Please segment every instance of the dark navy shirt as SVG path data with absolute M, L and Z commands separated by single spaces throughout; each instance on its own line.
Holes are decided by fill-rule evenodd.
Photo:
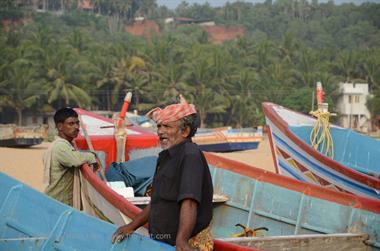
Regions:
M 187 199 L 194 199 L 197 203 L 197 214 L 196 223 L 192 233 L 193 237 L 210 224 L 212 217 L 212 204 L 213 190 L 212 181 L 208 165 L 204 156 L 197 145 L 190 140 L 187 140 L 166 150 L 160 152 L 152 185 L 151 206 L 149 220 L 149 231 L 152 238 L 175 246 L 177 233 L 179 226 L 180 208 L 182 200 Z

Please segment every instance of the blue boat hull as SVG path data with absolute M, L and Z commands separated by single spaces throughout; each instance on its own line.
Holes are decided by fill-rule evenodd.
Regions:
M 253 229 L 263 227 L 268 229 L 266 235 L 275 237 L 284 236 L 348 233 L 351 229 L 360 229 L 361 232 L 369 234 L 370 238 L 367 244 L 380 251 L 380 202 L 362 197 L 332 191 L 313 185 L 301 182 L 240 163 L 222 158 L 206 152 L 206 158 L 210 167 L 215 193 L 223 195 L 230 199 L 222 203 L 214 203 L 212 231 L 214 238 L 228 238 L 241 232 L 241 228 L 234 226 L 239 223 Z M 150 158 L 135 158 L 133 153 L 130 165 L 145 167 L 152 165 Z
M 116 229 L 116 226 L 93 217 L 89 216 L 50 198 L 24 185 L 0 172 L 0 250 L 97 250 L 101 251 L 106 250 L 160 250 L 164 251 L 174 250 L 174 247 L 153 240 L 138 234 L 131 235 L 131 237 L 119 244 L 111 244 L 111 237 Z
M 354 227 L 357 222 L 372 222 L 363 228 L 363 232 L 370 233 L 374 236 L 380 235 L 380 215 L 369 211 L 357 209 L 350 206 L 343 205 L 309 195 L 306 193 L 284 188 L 280 186 L 248 177 L 223 169 L 217 168 L 211 164 L 211 170 L 214 182 L 214 186 L 215 192 L 225 195 L 231 199 L 222 204 L 216 206 L 214 211 L 213 226 L 213 232 L 216 237 L 229 237 L 235 234 L 237 229 L 232 227 L 236 224 L 240 223 L 251 228 L 265 227 L 269 229 L 267 235 L 272 236 L 295 235 L 308 234 L 320 234 L 345 233 L 349 229 Z M 379 245 L 379 237 L 376 244 Z

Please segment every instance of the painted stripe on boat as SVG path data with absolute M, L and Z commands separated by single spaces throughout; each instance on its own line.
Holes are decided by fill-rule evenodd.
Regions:
M 275 109 L 278 105 L 269 102 L 265 102 L 262 106 L 266 117 L 266 120 L 269 126 L 270 127 L 275 125 L 280 131 L 286 135 L 286 137 L 296 144 L 306 153 L 315 159 L 328 166 L 332 170 L 339 172 L 348 177 L 361 183 L 366 184 L 371 187 L 380 191 L 380 180 L 373 177 L 369 176 L 347 167 L 338 162 L 331 159 L 321 154 L 313 148 L 304 142 L 296 136 L 288 128 L 289 124 L 279 115 Z M 298 114 L 302 116 L 306 115 L 293 111 L 294 114 Z M 283 109 L 290 110 L 286 108 L 279 106 Z
M 320 175 L 327 179 L 332 183 L 338 186 L 344 186 L 343 189 L 349 190 L 375 198 L 379 198 L 377 193 L 372 188 L 365 186 L 361 183 L 357 183 L 352 180 L 350 180 L 345 176 L 341 176 L 338 174 L 333 172 L 327 168 L 321 166 L 312 161 L 297 151 L 286 142 L 282 138 L 272 131 L 272 133 L 276 141 L 298 158 L 307 163 L 306 168 L 309 167 L 309 171 L 311 169 L 312 172 L 316 172 Z M 337 183 L 338 180 L 344 183 L 344 184 Z M 280 166 L 283 167 L 284 163 L 280 164 Z M 331 178 L 334 182 L 331 182 Z M 299 179 L 304 181 L 304 179 Z
M 290 174 L 290 176 L 295 178 L 299 180 L 307 182 L 308 180 L 306 179 L 301 175 L 297 173 L 297 171 L 290 167 L 285 163 L 281 160 L 279 158 L 279 166 L 285 170 L 286 172 Z

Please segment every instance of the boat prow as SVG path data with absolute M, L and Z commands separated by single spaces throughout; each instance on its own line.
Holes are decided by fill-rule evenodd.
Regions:
M 333 125 L 330 126 L 330 130 L 334 144 L 335 153 L 333 158 L 328 157 L 313 148 L 309 142 L 310 133 L 316 121 L 314 118 L 291 110 L 272 103 L 263 103 L 263 109 L 266 117 L 266 121 L 269 128 L 269 135 L 273 159 L 278 173 L 307 182 L 319 185 L 330 189 L 349 193 L 353 193 L 375 199 L 380 200 L 380 141 L 371 138 L 348 129 L 343 128 Z

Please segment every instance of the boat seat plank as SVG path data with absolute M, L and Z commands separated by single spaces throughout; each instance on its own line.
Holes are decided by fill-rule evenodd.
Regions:
M 347 250 L 356 251 L 367 251 L 369 247 L 364 244 L 370 237 L 366 234 L 362 234 L 342 233 L 340 234 L 311 234 L 307 235 L 285 236 L 257 237 L 222 238 L 221 240 L 240 245 L 267 251 L 283 251 L 287 250 L 298 251 L 302 251 L 306 250 L 309 251 L 326 250 L 343 251 Z
M 130 197 L 126 199 L 128 200 L 128 201 L 135 205 L 146 205 L 150 203 L 150 197 Z M 229 199 L 226 195 L 220 194 L 214 194 L 213 197 L 213 203 L 223 203 L 229 200 Z

